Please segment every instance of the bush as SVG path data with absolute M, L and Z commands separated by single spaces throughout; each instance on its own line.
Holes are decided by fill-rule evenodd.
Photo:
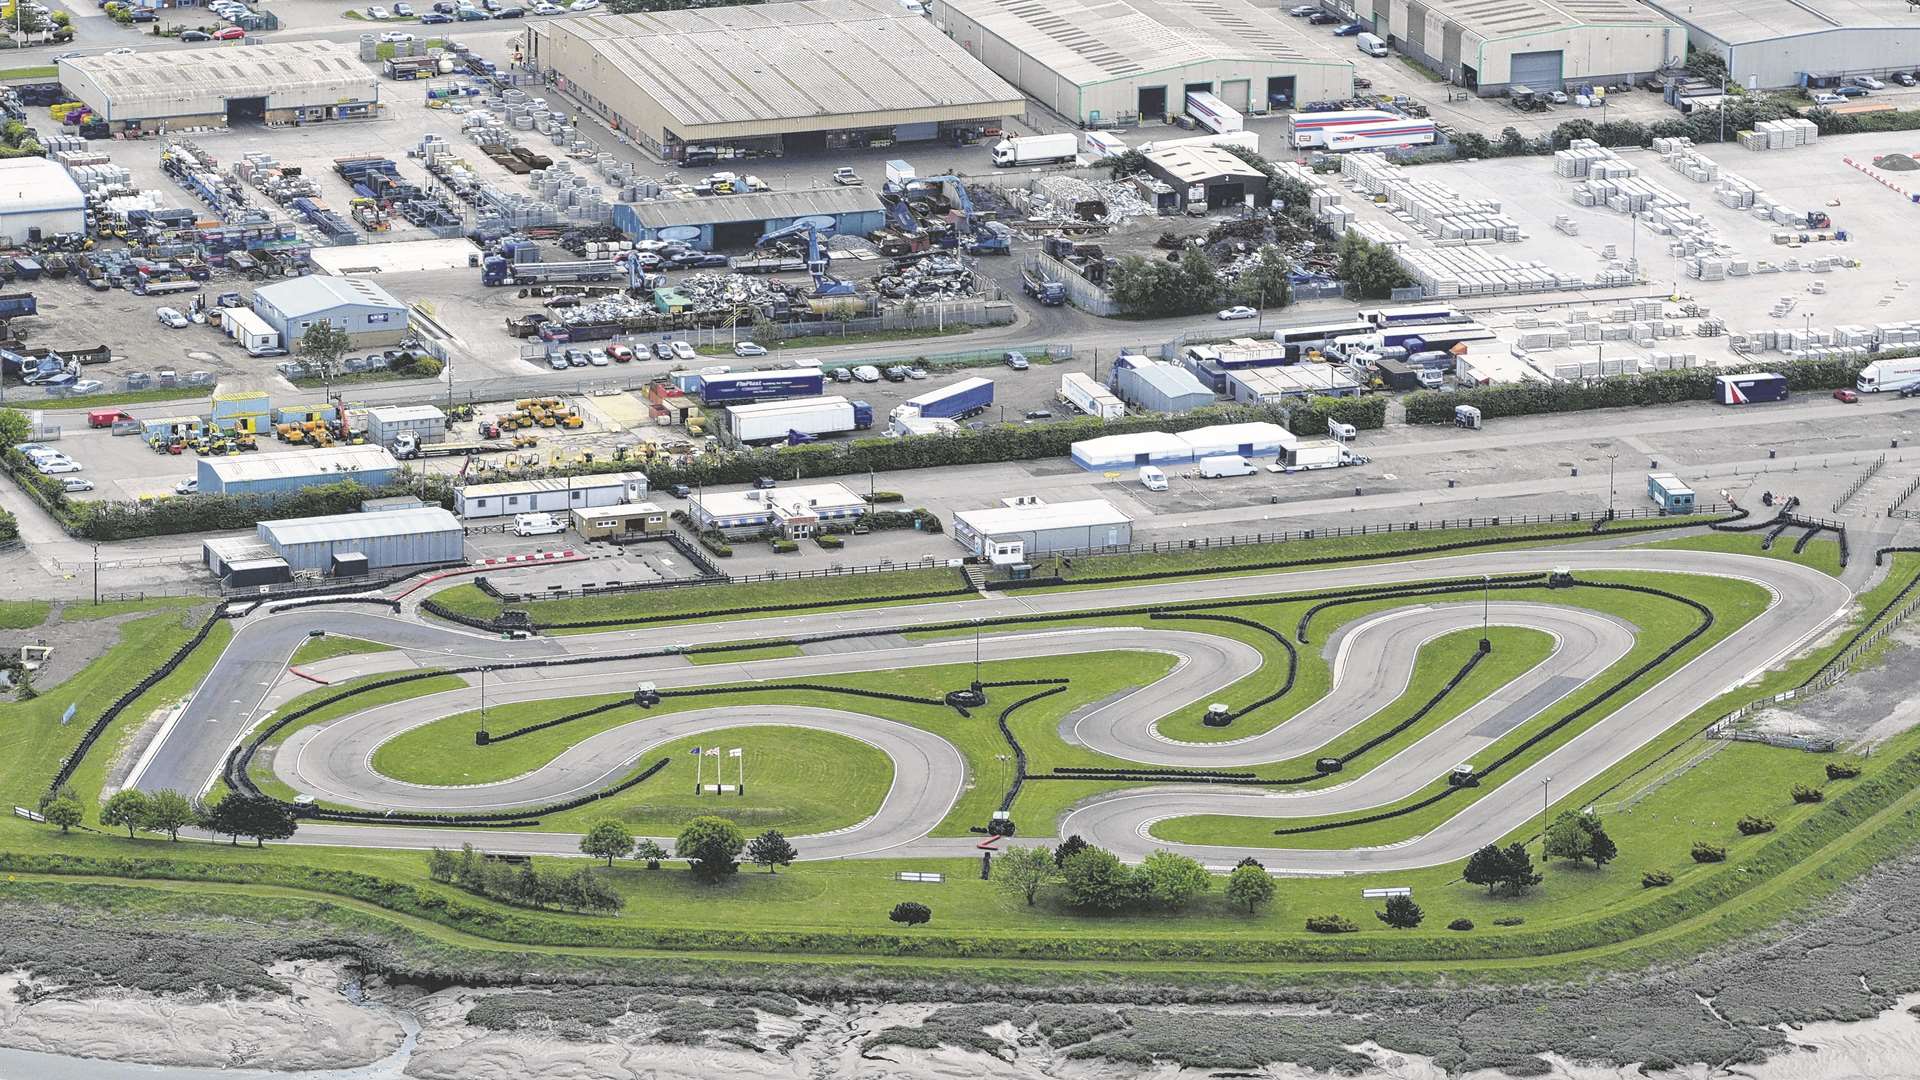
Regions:
M 1794 802 L 1798 804 L 1816 804 L 1824 801 L 1824 792 L 1820 789 L 1803 784 L 1797 784 L 1792 788 L 1791 795 Z
M 776 553 L 792 553 L 797 551 L 799 545 L 794 541 L 787 539 L 774 539 L 771 544 L 772 550 Z
M 1366 395 L 1357 397 L 1338 398 L 1325 396 L 1315 396 L 1302 403 L 1286 406 L 1284 425 L 1291 433 L 1305 437 L 1322 437 L 1328 433 L 1328 420 L 1350 424 L 1361 430 L 1376 430 L 1384 427 L 1387 399 L 1385 395 Z
M 828 550 L 838 550 L 844 548 L 845 544 L 844 538 L 836 535 L 826 534 L 816 534 L 814 538 L 820 548 Z
M 1464 917 L 1452 920 L 1447 927 L 1449 930 L 1458 931 L 1470 931 L 1474 929 L 1475 925 L 1472 920 Z
M 702 547 L 712 554 L 719 557 L 731 557 L 733 550 L 722 534 L 716 531 L 709 531 L 698 534 L 698 540 Z
M 1776 826 L 1772 820 L 1751 815 L 1741 817 L 1736 826 L 1741 835 L 1752 836 L 1772 832 Z
M 443 362 L 436 358 L 425 354 L 412 354 L 397 369 L 400 374 L 418 378 L 437 378 L 443 369 Z
M 931 911 L 927 905 L 921 903 L 908 901 L 897 904 L 889 913 L 889 919 L 894 922 L 909 926 L 921 925 L 930 921 Z
M 1359 927 L 1342 915 L 1335 914 L 1309 916 L 1305 921 L 1305 929 L 1315 933 L 1334 934 L 1358 932 Z
M 875 491 L 868 495 L 867 500 L 870 504 L 895 503 L 905 501 L 902 493 L 890 491 Z
M 1672 874 L 1664 870 L 1652 870 L 1644 873 L 1642 877 L 1642 887 L 1648 889 L 1665 887 L 1673 884 L 1674 878 Z
M 1862 766 L 1858 761 L 1849 759 L 1827 763 L 1825 767 L 1826 776 L 1830 781 L 1856 778 L 1862 773 Z
M 1716 846 L 1703 841 L 1697 841 L 1692 845 L 1691 856 L 1694 861 L 1702 864 L 1723 862 L 1726 857 L 1726 850 L 1724 846 Z
M 1455 405 L 1477 406 L 1486 420 L 1502 417 L 1711 400 L 1716 375 L 1768 371 L 1785 375 L 1792 390 L 1811 391 L 1853 385 L 1863 361 L 1830 360 L 1775 363 L 1734 368 L 1698 368 L 1609 377 L 1581 384 L 1512 384 L 1455 392 L 1418 391 L 1405 398 L 1406 421 L 1410 424 L 1452 424 Z

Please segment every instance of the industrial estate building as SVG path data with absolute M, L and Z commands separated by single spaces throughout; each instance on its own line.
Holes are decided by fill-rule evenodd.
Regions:
M 528 60 L 556 78 L 556 85 L 649 149 L 675 160 L 686 156 L 688 147 L 731 147 L 772 152 L 819 151 L 940 138 L 957 131 L 977 132 L 1025 109 L 1020 94 L 919 17 L 888 0 L 794 0 L 782 3 L 543 21 L 530 25 Z
M 1076 552 L 1128 546 L 1132 541 L 1132 519 L 1104 499 L 1055 504 L 1033 499 L 1014 499 L 999 507 L 955 512 L 952 523 L 952 535 L 965 549 L 998 565 L 1023 562 L 1034 557 L 1059 552 Z
M 381 286 L 367 279 L 335 277 L 313 274 L 259 287 L 252 296 L 252 310 L 278 334 L 284 347 L 297 350 L 303 332 L 314 324 L 326 321 L 347 334 L 353 347 L 362 348 L 397 343 L 409 333 L 408 309 Z
M 1182 413 L 1214 403 L 1214 392 L 1182 367 L 1136 355 L 1124 355 L 1115 359 L 1112 374 L 1112 388 L 1117 395 L 1129 403 L 1153 412 Z
M 1021 0 L 932 0 L 931 13 L 935 24 L 969 53 L 1049 109 L 1081 124 L 1155 122 L 1185 113 L 1188 92 L 1210 92 L 1234 110 L 1259 113 L 1288 109 L 1307 101 L 1351 97 L 1354 63 L 1313 57 L 1296 46 L 1298 32 L 1273 10 L 1239 0 L 1060 0 L 1044 4 Z
M 1832 85 L 1837 79 L 1854 74 L 1881 75 L 1920 68 L 1920 12 L 1909 4 L 1847 0 L 1754 0 L 1748 4 L 1726 0 L 1646 0 L 1653 7 L 1686 27 L 1689 42 L 1698 49 L 1720 54 L 1727 62 L 1730 82 L 1740 87 L 1771 88 L 1804 85 Z
M 330 449 L 227 457 L 201 457 L 197 464 L 198 491 L 203 494 L 278 494 L 313 486 L 350 480 L 369 488 L 383 487 L 397 478 L 401 466 L 386 449 L 378 446 L 349 446 Z
M 246 123 L 291 124 L 370 117 L 378 110 L 379 78 L 346 44 L 316 40 L 177 51 L 138 51 L 125 55 L 95 54 L 59 60 L 59 83 L 117 131 L 218 126 Z
M 867 513 L 868 502 L 841 483 L 827 483 L 761 490 L 702 493 L 690 500 L 690 512 L 700 527 L 726 530 L 774 528 L 790 538 L 808 536 L 833 523 L 849 523 Z
M 86 203 L 83 193 L 64 167 L 44 157 L 20 157 L 0 160 L 0 241 L 9 247 L 34 242 L 63 233 L 84 232 L 86 228 Z
M 694 200 L 672 199 L 614 205 L 612 222 L 633 240 L 677 239 L 705 250 L 751 247 L 762 234 L 807 219 L 840 235 L 862 236 L 885 226 L 885 207 L 874 190 L 865 186 L 839 186 L 810 190 L 760 192 Z
M 455 511 L 461 519 L 468 520 L 531 513 L 561 514 L 571 510 L 613 506 L 641 501 L 648 492 L 648 478 L 644 472 L 627 471 L 607 474 L 507 481 L 467 485 L 455 491 Z
M 1537 90 L 1557 90 L 1568 84 L 1607 83 L 1642 77 L 1684 60 L 1686 35 L 1674 21 L 1636 0 L 1353 0 L 1358 20 L 1372 24 L 1374 33 L 1453 83 L 1485 95 L 1497 95 L 1518 84 Z
M 464 558 L 464 530 L 459 520 L 440 507 L 417 508 L 267 521 L 257 525 L 258 537 L 296 573 L 318 571 L 334 577 L 387 568 L 457 562 Z
M 1277 457 L 1296 446 L 1300 440 L 1278 424 L 1260 422 L 1206 426 L 1179 433 L 1153 431 L 1100 437 L 1074 442 L 1069 450 L 1072 462 L 1089 471 L 1112 471 L 1145 465 L 1174 466 L 1189 464 L 1211 456 L 1232 454 L 1248 458 Z
M 1143 155 L 1148 172 L 1170 186 L 1180 209 L 1196 204 L 1212 210 L 1249 204 L 1263 205 L 1271 201 L 1266 175 L 1224 147 L 1188 145 L 1152 150 Z
M 668 532 L 672 529 L 669 513 L 658 505 L 647 502 L 637 502 L 587 509 L 575 509 L 571 511 L 571 523 L 574 530 L 584 539 L 592 541 L 652 535 Z

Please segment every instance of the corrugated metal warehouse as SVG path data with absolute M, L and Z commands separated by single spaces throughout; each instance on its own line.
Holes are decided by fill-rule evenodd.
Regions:
M 1055 0 L 1045 5 L 1024 0 L 932 0 L 932 20 L 968 52 L 1053 111 L 1085 124 L 1156 121 L 1185 112 L 1188 92 L 1209 91 L 1237 111 L 1257 113 L 1293 108 L 1299 102 L 1352 97 L 1353 62 L 1313 58 L 1296 44 L 1297 31 L 1271 9 L 1236 0 Z
M 1055 552 L 1074 552 L 1126 546 L 1132 542 L 1132 519 L 1105 500 L 1098 499 L 1056 504 L 1035 502 L 954 513 L 952 532 L 955 540 L 975 555 L 986 557 L 997 563 L 1016 562 Z
M 455 492 L 455 512 L 464 520 L 542 512 L 559 514 L 574 509 L 614 506 L 643 500 L 649 489 L 645 472 L 627 471 L 607 474 L 510 481 L 467 485 Z
M 1524 85 L 1536 90 L 1557 90 L 1565 85 L 1636 79 L 1685 60 L 1685 35 L 1677 24 L 1636 0 L 1354 0 L 1355 16 L 1396 49 L 1420 61 L 1448 81 L 1487 96 L 1502 94 L 1510 85 Z
M 284 347 L 297 352 L 302 335 L 309 326 L 325 321 L 346 332 L 354 347 L 363 348 L 397 343 L 409 333 L 408 309 L 382 287 L 366 279 L 309 275 L 259 287 L 252 296 L 252 309 L 280 335 Z
M 1213 403 L 1215 394 L 1191 374 L 1181 367 L 1135 355 L 1116 358 L 1112 372 L 1112 385 L 1116 394 L 1126 401 L 1149 411 L 1172 413 L 1181 413 Z
M 793 224 L 803 218 L 830 218 L 836 234 L 862 236 L 885 226 L 885 207 L 873 189 L 863 186 L 838 186 L 824 189 L 765 192 L 689 200 L 667 199 L 613 206 L 613 223 L 633 240 L 658 240 L 663 229 L 691 226 L 699 230 L 698 238 L 689 242 L 704 250 L 748 248 L 764 233 Z
M 61 233 L 86 231 L 85 197 L 64 167 L 43 157 L 22 157 L 0 160 L 0 239 L 7 247 L 22 245 Z
M 1225 148 L 1217 146 L 1181 146 L 1150 151 L 1143 155 L 1148 171 L 1171 186 L 1181 209 L 1197 203 L 1211 210 L 1246 205 L 1250 195 L 1255 206 L 1271 202 L 1265 174 Z
M 1774 88 L 1816 83 L 1853 74 L 1881 75 L 1920 68 L 1920 14 L 1911 5 L 1859 0 L 1754 0 L 1737 4 L 1729 0 L 1699 0 L 1683 3 L 1666 0 L 1647 0 L 1650 5 L 1686 27 L 1688 39 L 1697 49 L 1720 54 L 1727 62 L 1730 82 L 1741 87 Z
M 199 458 L 197 471 L 198 489 L 201 494 L 270 494 L 350 480 L 372 489 L 392 483 L 400 473 L 400 465 L 386 449 L 376 446 L 350 446 L 330 449 L 279 453 L 258 453 L 239 457 Z
M 118 131 L 164 127 L 225 126 L 236 123 L 297 123 L 370 117 L 378 111 L 379 79 L 350 45 L 315 40 L 188 50 L 140 51 L 127 55 L 97 54 L 64 58 L 58 63 L 60 84 Z
M 1344 397 L 1358 395 L 1360 387 L 1353 378 L 1330 364 L 1302 364 L 1288 366 L 1233 368 L 1223 372 L 1226 396 L 1232 401 L 1250 404 L 1277 404 L 1288 399 L 1302 399 L 1314 396 Z
M 295 571 L 333 571 L 336 557 L 364 555 L 366 570 L 394 567 L 456 562 L 464 559 L 464 531 L 459 519 L 439 506 L 261 522 L 257 527 L 258 537 L 267 544 Z
M 440 408 L 430 405 L 376 407 L 368 410 L 367 435 L 369 440 L 383 446 L 390 446 L 401 431 L 411 431 L 420 443 L 443 440 L 447 432 L 447 416 Z
M 781 3 L 542 21 L 529 26 L 529 61 L 558 78 L 557 86 L 649 149 L 679 161 L 689 146 L 758 148 L 774 152 L 819 151 L 939 138 L 952 129 L 977 131 L 1025 111 L 1020 94 L 919 18 L 889 0 L 792 0 Z

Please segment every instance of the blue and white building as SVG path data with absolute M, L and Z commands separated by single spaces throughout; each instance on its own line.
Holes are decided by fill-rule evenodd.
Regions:
M 273 329 L 279 333 L 284 346 L 297 351 L 301 337 L 309 327 L 324 321 L 346 332 L 354 348 L 396 344 L 408 334 L 408 308 L 379 285 L 366 279 L 310 275 L 269 284 L 256 290 L 252 298 L 252 310 Z

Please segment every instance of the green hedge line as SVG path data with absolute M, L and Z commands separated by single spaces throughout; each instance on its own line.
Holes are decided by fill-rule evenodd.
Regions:
M 1342 398 L 1315 396 L 1302 404 L 1291 406 L 1286 413 L 1285 427 L 1293 434 L 1308 437 L 1327 435 L 1329 420 L 1350 424 L 1360 430 L 1381 429 L 1385 423 L 1387 399 L 1384 395 L 1370 395 Z
M 1698 368 L 1616 376 L 1579 384 L 1528 383 L 1503 385 L 1456 392 L 1419 391 L 1408 396 L 1404 405 L 1408 424 L 1452 424 L 1456 405 L 1479 407 L 1484 419 L 1504 417 L 1712 400 L 1716 375 L 1773 372 L 1786 377 L 1792 390 L 1814 391 L 1853 386 L 1863 362 L 1834 360 L 1763 363 L 1733 368 Z

